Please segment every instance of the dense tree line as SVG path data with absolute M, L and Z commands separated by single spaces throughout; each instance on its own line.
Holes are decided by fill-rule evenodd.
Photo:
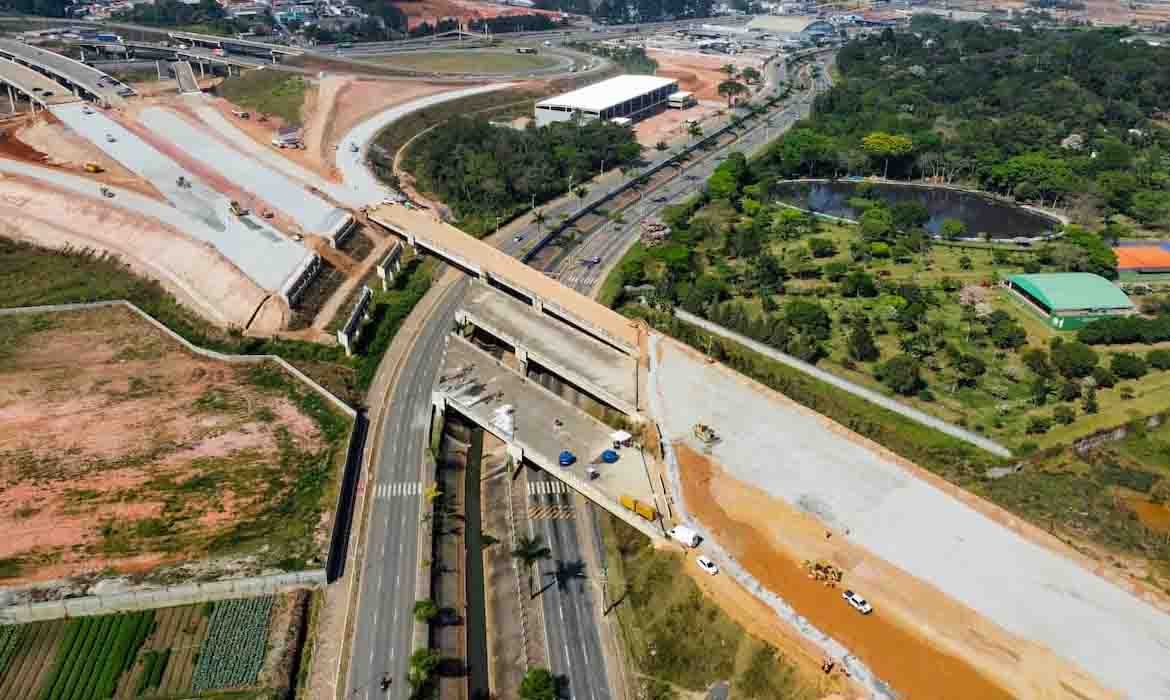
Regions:
M 492 126 L 486 119 L 461 117 L 451 120 L 423 135 L 412 145 L 404 162 L 406 169 L 413 173 L 421 189 L 436 194 L 470 229 L 482 231 L 496 218 L 503 220 L 518 211 L 551 199 L 573 188 L 584 195 L 581 185 L 602 170 L 640 162 L 641 148 L 629 128 L 597 120 L 578 126 L 569 122 L 522 130 Z
M 69 8 L 74 4 L 69 0 L 2 0 L 0 4 L 0 11 L 49 17 L 67 17 L 70 13 Z
M 614 23 L 642 22 L 683 18 L 698 18 L 710 16 L 714 5 L 713 0 L 601 0 L 593 9 L 592 16 L 597 19 Z
M 1156 122 L 1170 107 L 1170 65 L 1163 48 L 1120 43 L 1124 30 L 1009 32 L 973 23 L 953 23 L 917 15 L 911 32 L 888 31 L 847 44 L 837 58 L 843 80 L 817 98 L 813 114 L 772 146 L 760 166 L 761 173 L 773 177 L 885 174 L 897 178 L 923 178 L 969 183 L 1022 200 L 1070 206 L 1095 214 L 1123 213 L 1149 226 L 1170 224 L 1170 132 Z
M 1093 322 L 1078 330 L 1078 340 L 1090 345 L 1143 343 L 1147 344 L 1170 341 L 1170 315 L 1161 315 L 1153 319 L 1136 316 L 1104 319 Z
M 214 0 L 201 0 L 196 4 L 188 4 L 175 0 L 158 0 L 153 3 L 136 4 L 130 9 L 117 14 L 117 20 L 133 23 L 160 26 L 207 25 L 225 33 L 241 32 L 244 27 L 228 17 L 226 10 Z

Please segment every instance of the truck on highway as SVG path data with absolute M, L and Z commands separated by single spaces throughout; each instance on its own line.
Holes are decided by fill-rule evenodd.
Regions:
M 668 535 L 685 546 L 691 548 L 697 547 L 702 540 L 698 532 L 684 525 L 680 525 L 668 530 Z

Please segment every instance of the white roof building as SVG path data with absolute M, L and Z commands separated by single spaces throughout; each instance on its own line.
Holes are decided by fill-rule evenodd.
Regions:
M 678 80 L 646 75 L 622 75 L 570 92 L 538 102 L 535 109 L 538 127 L 554 121 L 569 121 L 577 114 L 582 120 L 609 119 L 620 117 L 633 118 L 650 109 L 666 102 L 670 95 L 678 91 Z

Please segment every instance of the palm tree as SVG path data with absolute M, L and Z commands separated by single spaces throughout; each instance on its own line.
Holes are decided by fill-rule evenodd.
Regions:
M 731 107 L 733 98 L 748 91 L 745 85 L 734 80 L 727 80 L 719 84 L 717 90 L 720 95 L 727 97 L 729 109 Z
M 689 125 L 687 130 L 688 134 L 693 138 L 697 139 L 703 135 L 703 131 L 701 126 L 696 122 L 694 122 Z
M 532 589 L 532 567 L 540 561 L 551 557 L 551 549 L 545 545 L 543 539 L 540 535 L 532 536 L 522 536 L 517 538 L 516 544 L 511 553 L 514 558 L 519 560 L 528 572 L 529 589 Z
M 547 220 L 547 215 L 541 210 L 536 210 L 533 216 L 533 218 L 538 227 L 538 239 L 542 234 L 543 226 Z
M 737 70 L 734 64 L 729 63 L 722 66 L 719 70 L 727 74 L 729 78 L 733 78 L 736 74 Z

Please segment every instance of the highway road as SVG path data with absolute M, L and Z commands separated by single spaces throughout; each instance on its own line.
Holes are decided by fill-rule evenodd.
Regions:
M 370 520 L 351 658 L 348 697 L 372 700 L 385 697 L 406 700 L 410 694 L 405 679 L 413 631 L 414 580 L 419 566 L 418 538 L 421 512 L 418 488 L 424 450 L 428 443 L 431 391 L 437 380 L 444 338 L 453 326 L 454 313 L 466 297 L 468 280 L 461 280 L 446 291 L 427 320 L 394 385 L 381 428 L 382 451 L 376 457 L 373 482 L 366 487 L 376 494 Z M 542 564 L 542 578 L 563 561 L 561 569 L 580 573 L 549 589 L 542 600 L 547 624 L 551 671 L 569 679 L 568 693 L 573 699 L 608 700 L 611 696 L 593 609 L 597 601 L 591 572 L 577 569 L 577 563 L 586 560 L 580 551 L 579 524 L 592 522 L 578 512 L 575 518 L 534 522 L 535 533 L 544 535 L 552 551 L 552 562 Z M 734 149 L 744 150 L 747 138 L 764 140 L 763 126 L 687 168 L 696 168 L 696 179 L 674 178 L 665 196 L 676 198 L 690 194 L 699 186 L 697 178 L 709 173 L 719 155 Z M 533 225 L 521 235 L 505 242 L 500 248 L 516 258 L 538 233 Z M 615 255 L 637 231 L 632 225 L 612 234 L 606 253 Z M 782 110 L 774 128 L 769 127 L 765 134 L 773 137 L 795 118 L 792 105 Z M 544 208 L 550 219 L 581 206 L 566 197 L 560 204 Z M 571 286 L 587 293 L 595 278 L 584 275 L 567 280 Z M 384 696 L 376 684 L 382 673 L 389 673 L 397 680 Z M 603 188 L 594 187 L 587 199 L 603 197 Z M 535 474 L 532 483 L 550 478 L 544 474 Z M 797 98 L 806 109 L 810 97 Z

